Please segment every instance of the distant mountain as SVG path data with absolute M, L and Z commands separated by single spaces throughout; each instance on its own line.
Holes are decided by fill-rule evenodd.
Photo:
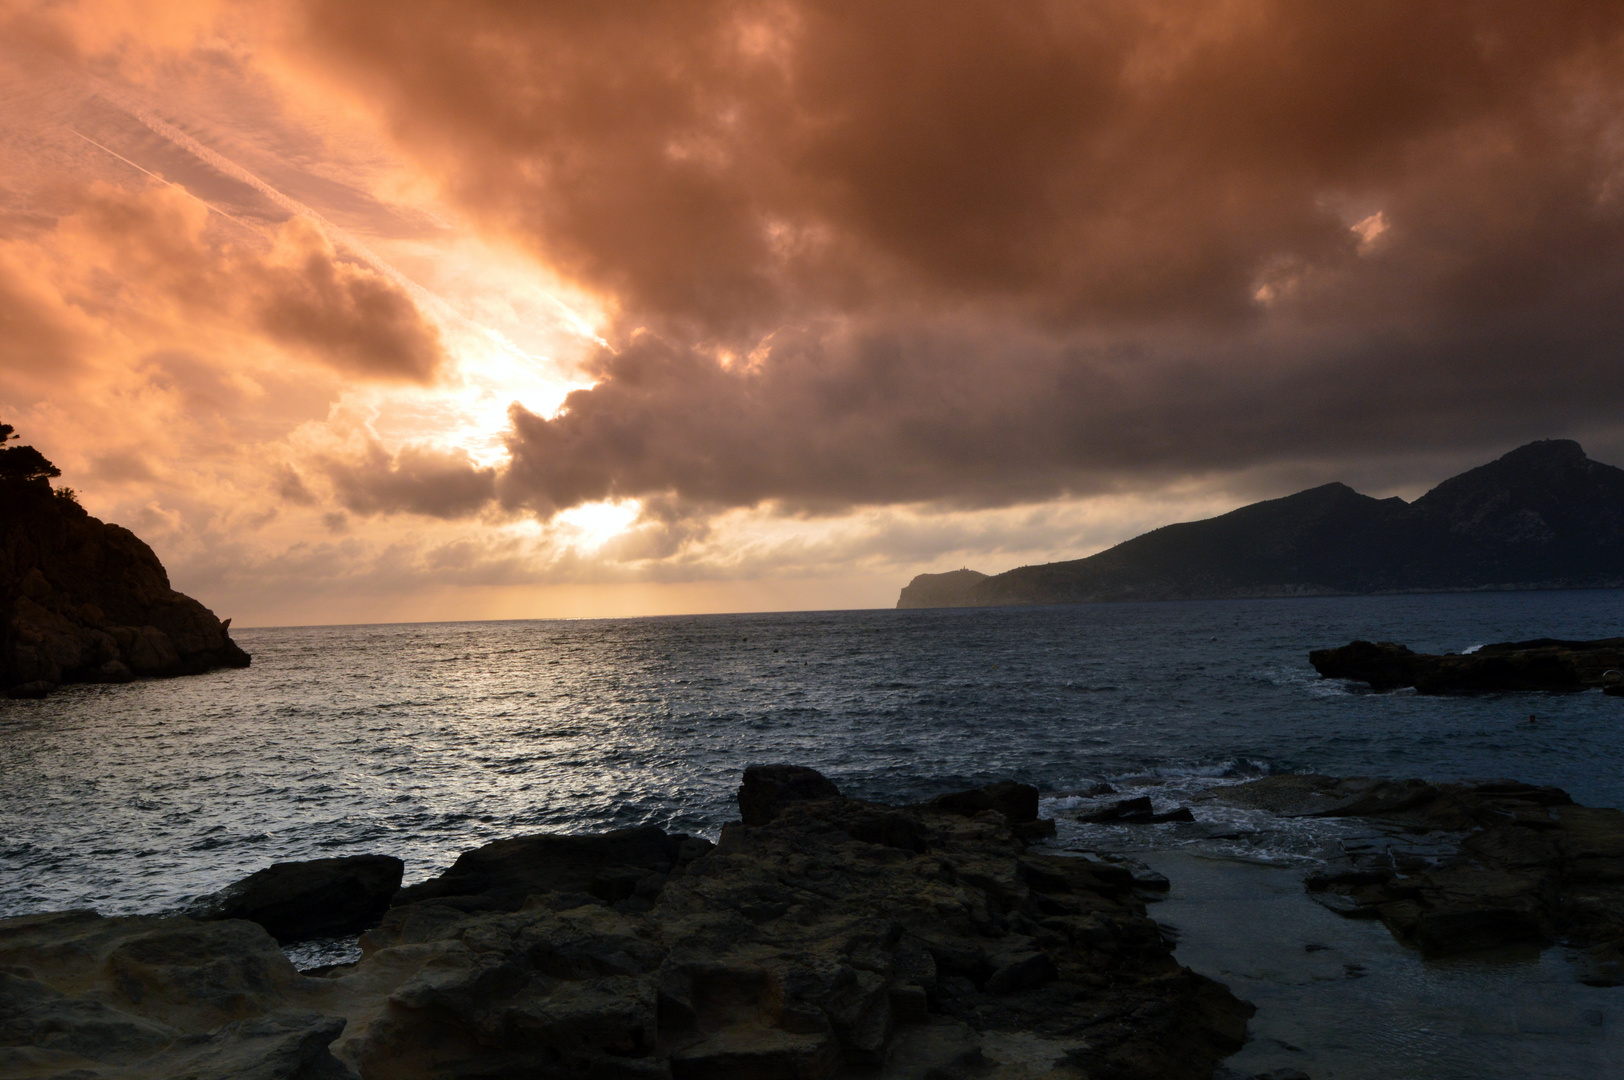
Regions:
M 1209 520 L 1164 526 L 1085 559 L 1022 567 L 988 578 L 970 571 L 918 576 L 902 592 L 898 608 L 1510 589 L 1624 587 L 1624 470 L 1590 460 L 1576 441 L 1537 441 L 1442 483 L 1411 504 L 1399 498 L 1377 500 L 1336 482 L 1242 508 Z

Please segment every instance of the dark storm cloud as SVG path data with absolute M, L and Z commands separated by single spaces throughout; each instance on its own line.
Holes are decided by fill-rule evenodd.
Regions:
M 853 504 L 929 501 L 962 506 L 988 506 L 1115 490 L 1132 483 L 1251 468 L 1261 463 L 1390 455 L 1396 446 L 1418 451 L 1507 446 L 1587 424 L 1612 424 L 1624 383 L 1617 345 L 1624 317 L 1553 341 L 1542 325 L 1519 319 L 1493 319 L 1445 342 L 1326 332 L 1313 341 L 1316 363 L 1302 364 L 1291 347 L 1259 338 L 1226 344 L 1164 342 L 1136 357 L 1117 346 L 1058 345 L 1044 336 L 979 338 L 950 326 L 815 336 L 785 342 L 751 371 L 728 370 L 704 354 L 645 335 L 604 362 L 597 386 L 570 394 L 560 415 L 546 420 L 515 406 L 503 498 L 543 513 L 599 498 L 669 496 L 694 510 L 776 501 L 795 511 L 837 511 Z M 1564 357 L 1559 379 L 1539 360 L 1555 349 Z
M 445 519 L 463 518 L 476 513 L 493 498 L 496 470 L 478 467 L 462 450 L 444 451 L 429 447 L 409 445 L 393 456 L 373 442 L 358 459 L 329 458 L 324 467 L 341 503 L 349 510 L 360 515 L 407 512 Z
M 301 348 L 334 367 L 357 377 L 423 383 L 432 382 L 445 357 L 439 332 L 398 285 L 369 270 L 339 261 L 331 247 L 311 230 L 292 264 L 259 268 L 260 287 L 257 315 L 260 326 L 276 341 Z
M 550 421 L 516 410 L 504 498 L 546 510 L 606 495 L 669 497 L 701 507 L 775 501 L 811 508 L 900 500 L 1011 501 L 1283 460 L 1504 442 L 1612 422 L 1624 221 L 1624 6 L 1587 3 L 1012 2 L 999 4 L 682 2 L 634 5 L 310 2 L 302 41 L 386 112 L 396 133 L 469 209 L 611 301 L 620 314 L 619 351 L 598 358 L 599 382 Z

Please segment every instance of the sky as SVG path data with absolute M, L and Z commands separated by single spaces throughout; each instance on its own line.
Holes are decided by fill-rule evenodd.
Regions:
M 912 575 L 967 566 L 988 572 L 1089 554 L 1140 532 L 1333 480 L 1404 498 L 1535 438 L 1577 438 L 1596 459 L 1624 465 L 1624 5 L 1577 0 L 1307 4 L 1285 0 L 519 2 L 515 0 L 0 0 L 0 417 L 55 461 L 87 510 L 146 539 L 181 588 L 240 626 L 891 606 Z

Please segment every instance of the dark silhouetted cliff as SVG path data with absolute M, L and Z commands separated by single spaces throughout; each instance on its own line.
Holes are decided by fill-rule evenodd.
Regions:
M 1575 441 L 1552 440 L 1530 443 L 1493 462 L 1449 479 L 1411 504 L 1396 497 L 1378 501 L 1337 482 L 1242 508 L 1210 520 L 1169 525 L 1085 559 L 1018 568 L 971 584 L 932 603 L 912 603 L 908 586 L 898 607 L 967 606 L 1503 589 L 1624 587 L 1624 470 L 1590 460 Z
M 164 568 L 150 548 L 127 529 L 98 521 L 65 493 L 53 491 L 37 469 L 33 476 L 0 478 L 0 690 L 14 696 L 40 696 L 64 682 L 120 682 L 138 676 L 166 676 L 199 673 L 218 667 L 246 667 L 250 657 L 231 640 L 226 626 L 199 602 L 172 589 Z M 0 448 L 3 455 L 32 448 Z
M 920 574 L 902 589 L 897 608 L 920 608 L 966 606 L 972 588 L 988 579 L 988 575 L 967 569 L 962 569 L 938 574 Z

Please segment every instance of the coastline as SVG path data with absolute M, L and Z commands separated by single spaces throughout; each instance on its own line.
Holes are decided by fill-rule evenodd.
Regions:
M 906 807 L 848 799 L 812 770 L 785 766 L 747 772 L 737 821 L 713 845 L 645 829 L 591 836 L 514 838 L 466 854 L 441 876 L 401 890 L 360 939 L 361 958 L 298 973 L 260 927 L 240 919 L 112 918 L 77 912 L 0 920 L 9 996 L 25 995 L 49 1040 L 8 1050 L 17 1076 L 52 1075 L 86 1012 L 146 1032 L 147 1057 L 117 1075 L 216 1074 L 193 1059 L 200 1045 L 218 1062 L 284 1061 L 265 1076 L 298 1080 L 429 1075 L 411 1061 L 482 1070 L 544 1052 L 558 1076 L 945 1077 L 1352 1077 L 1390 1075 L 1394 1062 L 1427 1077 L 1572 1076 L 1617 1060 L 1624 1042 L 1615 1020 L 1620 981 L 1590 987 L 1572 949 L 1525 934 L 1431 958 L 1381 924 L 1315 901 L 1314 884 L 1338 859 L 1367 858 L 1372 835 L 1403 839 L 1404 852 L 1431 851 L 1425 865 L 1395 860 L 1421 897 L 1428 876 L 1447 872 L 1476 837 L 1510 829 L 1544 837 L 1562 833 L 1561 815 L 1616 825 L 1624 813 L 1572 806 L 1559 792 L 1501 781 L 1478 787 L 1289 776 L 1180 787 L 1146 777 L 1140 788 L 1043 799 L 1022 784 L 1001 784 Z M 1147 801 L 1194 811 L 1154 823 L 1096 824 L 1102 806 Z M 1624 880 L 1624 828 L 1614 830 L 1579 882 Z M 133 972 L 147 989 L 133 994 L 126 974 L 101 983 L 59 958 L 104 955 L 103 971 Z M 1473 826 L 1458 815 L 1496 815 L 1514 803 L 1538 810 L 1515 824 Z M 246 993 L 257 1005 L 222 1027 L 221 1000 Z
M 738 800 L 743 820 L 726 826 L 716 846 L 645 829 L 593 836 L 516 838 L 467 853 L 440 878 L 400 891 L 380 924 L 362 935 L 359 962 L 300 975 L 259 925 L 238 919 L 114 918 L 74 912 L 0 920 L 0 993 L 21 1037 L 0 1052 L 8 1076 L 49 1076 L 71 1067 L 85 1075 L 222 1077 L 252 1064 L 263 1080 L 523 1075 L 654 1080 L 806 1080 L 850 1076 L 1014 1080 L 1103 1076 L 1202 1080 L 1243 1041 L 1251 1006 L 1174 961 L 1129 872 L 1110 863 L 1033 851 L 1028 839 L 1053 830 L 1036 817 L 1036 790 L 999 784 L 924 805 L 895 807 L 844 798 L 816 772 L 787 766 L 747 770 Z

